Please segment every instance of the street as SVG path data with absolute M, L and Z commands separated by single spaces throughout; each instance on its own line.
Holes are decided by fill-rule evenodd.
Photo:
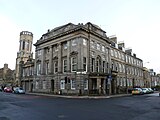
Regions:
M 139 95 L 124 97 L 119 97 L 104 99 L 82 99 L 60 98 L 43 96 L 27 95 L 28 94 L 21 95 L 9 93 L 0 92 L 0 120 L 160 120 L 160 98 L 157 94 Z

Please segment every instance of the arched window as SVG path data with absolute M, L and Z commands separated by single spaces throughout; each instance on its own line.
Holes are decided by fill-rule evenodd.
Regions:
M 25 41 L 23 41 L 22 50 L 26 49 L 25 48 Z
M 101 61 L 101 57 L 99 55 L 96 60 L 96 71 L 99 72 L 100 72 Z

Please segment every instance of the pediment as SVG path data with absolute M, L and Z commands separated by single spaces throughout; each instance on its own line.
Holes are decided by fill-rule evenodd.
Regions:
M 79 53 L 77 51 L 73 51 L 69 54 L 72 55 L 77 55 Z
M 56 56 L 54 57 L 52 58 L 54 59 L 58 59 L 58 57 Z

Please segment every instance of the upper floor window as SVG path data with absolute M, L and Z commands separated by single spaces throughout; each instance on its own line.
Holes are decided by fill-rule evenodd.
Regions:
M 57 73 L 58 71 L 58 61 L 55 61 L 54 64 L 54 73 Z
M 117 59 L 117 51 L 115 51 L 115 56 Z
M 128 56 L 126 54 L 126 61 L 128 64 Z
M 76 46 L 77 44 L 77 39 L 73 39 L 72 42 L 72 46 Z
M 121 52 L 117 51 L 117 58 L 121 59 L 120 53 Z
M 41 50 L 37 50 L 37 55 L 40 56 L 41 54 Z
M 64 42 L 63 45 L 63 49 L 67 49 L 68 47 L 67 42 Z
M 124 54 L 122 52 L 121 56 L 122 60 L 125 60 Z
M 77 70 L 77 61 L 76 57 L 72 57 L 71 60 L 71 71 L 74 72 Z
M 87 40 L 83 38 L 83 45 L 86 46 L 87 44 Z
M 102 59 L 105 60 L 105 55 L 102 55 Z
M 96 66 L 96 72 L 100 72 L 101 61 L 100 57 L 97 57 Z
M 111 50 L 111 56 L 114 56 L 114 52 L 115 51 Z
M 83 70 L 86 71 L 87 71 L 87 66 L 86 57 L 83 57 Z
M 50 63 L 46 62 L 46 76 L 48 74 L 49 68 L 49 64 Z
M 53 51 L 56 52 L 58 51 L 58 45 L 54 45 L 53 47 Z
M 48 47 L 46 48 L 45 49 L 46 54 L 49 54 L 49 48 Z
M 63 72 L 67 72 L 67 60 L 63 60 Z
M 37 63 L 37 75 L 40 75 L 41 69 L 41 63 Z
M 95 70 L 95 58 L 92 58 L 91 67 L 92 72 L 96 71 Z
M 95 48 L 95 42 L 91 40 L 91 48 Z
M 25 41 L 23 41 L 22 50 L 26 49 L 25 48 Z
M 95 52 L 93 50 L 91 53 L 92 58 L 93 57 L 95 57 Z
M 101 44 L 97 43 L 97 50 L 98 50 L 102 49 L 100 47 L 100 45 Z
M 105 48 L 106 47 L 102 46 L 102 52 L 105 52 Z

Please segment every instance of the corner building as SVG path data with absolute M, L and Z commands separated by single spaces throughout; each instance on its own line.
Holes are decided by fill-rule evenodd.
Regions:
M 89 22 L 84 25 L 82 24 L 75 25 L 71 23 L 55 28 L 52 30 L 48 30 L 48 32 L 42 35 L 42 37 L 34 44 L 36 48 L 35 61 L 34 67 L 35 73 L 33 83 L 33 92 L 42 92 L 58 94 L 84 94 L 82 95 L 89 94 L 110 94 L 111 88 L 108 82 L 108 78 L 110 71 L 111 64 L 110 49 L 110 39 L 106 36 L 106 32 L 96 25 Z

